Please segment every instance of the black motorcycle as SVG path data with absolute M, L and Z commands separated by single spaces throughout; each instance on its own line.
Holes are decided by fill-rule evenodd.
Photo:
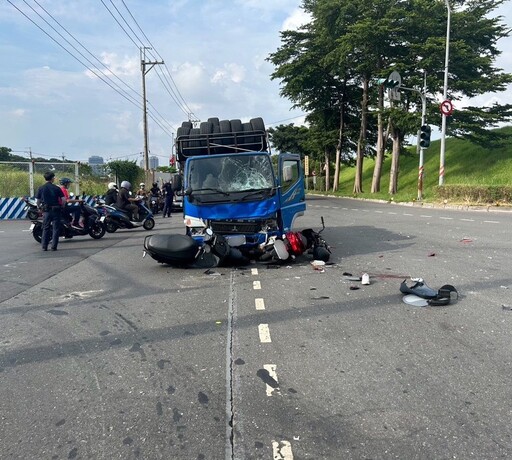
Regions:
M 84 225 L 82 229 L 71 225 L 71 218 L 67 215 L 63 215 L 61 220 L 59 236 L 69 239 L 75 236 L 83 236 L 88 235 L 95 239 L 99 239 L 103 237 L 106 231 L 105 226 L 100 219 L 100 215 L 97 209 L 85 203 L 79 205 L 81 209 L 81 215 Z M 30 229 L 35 240 L 40 244 L 42 239 L 43 226 L 41 220 L 33 220 Z
M 28 197 L 24 197 L 23 200 L 25 203 L 24 211 L 26 211 L 26 218 L 30 219 L 31 220 L 37 220 L 42 217 L 42 212 L 38 209 L 36 200 L 34 198 Z
M 218 266 L 229 260 L 232 262 L 239 255 L 229 245 L 227 240 L 222 235 L 216 235 L 208 228 L 205 235 L 201 240 L 197 240 L 187 235 L 178 234 L 164 235 L 150 235 L 145 238 L 143 257 L 148 254 L 155 260 L 159 262 L 179 267 L 192 268 L 210 268 Z

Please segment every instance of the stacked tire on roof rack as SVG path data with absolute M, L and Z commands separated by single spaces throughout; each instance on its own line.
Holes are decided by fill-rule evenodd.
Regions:
M 177 130 L 177 148 L 178 154 L 182 159 L 191 156 L 221 153 L 231 153 L 247 151 L 267 151 L 267 142 L 264 123 L 262 117 L 254 118 L 243 124 L 240 119 L 224 120 L 215 117 L 209 119 L 205 122 L 201 122 L 198 128 L 194 128 L 192 122 L 186 120 Z

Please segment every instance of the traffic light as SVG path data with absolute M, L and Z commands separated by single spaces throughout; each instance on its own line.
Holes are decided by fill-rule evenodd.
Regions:
M 422 125 L 420 129 L 420 147 L 425 148 L 430 147 L 431 127 L 428 125 Z
M 400 81 L 392 79 L 384 78 L 380 78 L 376 80 L 376 82 L 378 85 L 382 85 L 386 88 L 395 88 L 399 86 L 400 86 Z

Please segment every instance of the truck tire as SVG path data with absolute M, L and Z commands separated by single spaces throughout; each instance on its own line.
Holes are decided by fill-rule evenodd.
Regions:
M 254 148 L 255 138 L 252 134 L 253 130 L 252 126 L 250 122 L 247 122 L 242 124 L 243 132 L 245 133 L 242 139 L 242 147 L 247 150 L 253 150 Z
M 254 140 L 255 144 L 253 148 L 258 151 L 267 151 L 267 139 L 265 131 L 265 127 L 263 119 L 261 117 L 257 117 L 250 120 L 251 125 L 254 131 L 261 131 L 265 133 L 262 138 L 260 134 L 256 135 Z
M 222 133 L 227 133 L 231 132 L 231 124 L 229 120 L 220 120 L 219 125 L 221 134 Z
M 236 133 L 238 132 L 242 132 L 243 130 L 242 123 L 240 119 L 234 119 L 230 121 L 231 127 L 231 131 Z
M 209 118 L 208 117 L 207 122 L 209 122 L 214 126 L 218 126 L 220 122 L 219 123 L 219 118 L 217 117 L 211 117 L 213 118 Z
M 263 119 L 261 117 L 257 117 L 250 120 L 250 123 L 254 131 L 265 131 L 265 127 Z
M 201 136 L 200 132 L 200 128 L 192 128 L 190 131 L 190 138 L 189 147 L 190 147 L 186 156 L 187 156 L 202 155 L 201 142 L 199 139 Z
M 182 123 L 182 127 L 192 129 L 193 127 L 193 123 L 190 121 L 185 121 L 183 122 Z
M 200 134 L 208 134 L 212 133 L 213 128 L 213 124 L 211 122 L 207 121 L 208 122 L 204 122 L 200 123 Z
M 180 127 L 178 128 L 177 129 L 177 137 L 183 136 L 184 135 L 188 135 L 190 132 L 190 128 L 186 127 Z

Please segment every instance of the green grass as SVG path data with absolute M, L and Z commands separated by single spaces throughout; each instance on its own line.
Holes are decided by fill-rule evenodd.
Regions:
M 507 140 L 502 147 L 485 148 L 459 139 L 447 138 L 445 148 L 445 185 L 506 186 L 512 186 L 512 142 Z M 401 156 L 398 180 L 398 192 L 393 195 L 388 194 L 391 157 L 389 153 L 386 157 L 383 166 L 383 172 L 381 182 L 381 191 L 374 194 L 370 193 L 375 160 L 366 158 L 363 165 L 363 193 L 355 195 L 352 193 L 356 168 L 343 166 L 340 175 L 340 189 L 335 195 L 387 200 L 392 200 L 399 202 L 416 200 L 418 195 L 418 176 L 419 158 L 415 146 L 410 148 L 410 153 Z M 436 191 L 439 181 L 440 140 L 432 142 L 429 148 L 425 150 L 424 161 L 424 175 L 423 202 L 436 202 Z M 500 128 L 500 130 L 512 136 L 512 127 Z

